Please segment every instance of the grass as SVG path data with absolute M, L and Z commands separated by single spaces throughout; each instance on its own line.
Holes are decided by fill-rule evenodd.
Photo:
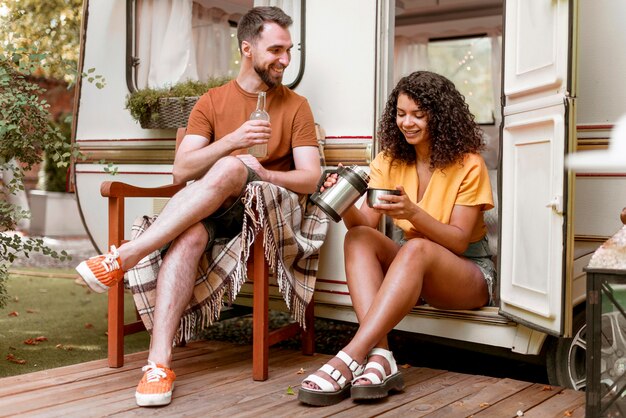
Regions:
M 29 268 L 27 272 L 13 271 L 7 283 L 9 301 L 6 307 L 0 310 L 0 377 L 4 377 L 43 370 L 77 363 L 106 358 L 107 352 L 107 295 L 93 293 L 86 287 L 75 282 L 73 270 L 49 269 L 35 269 Z M 149 335 L 145 331 L 125 337 L 125 353 L 147 350 L 149 343 Z M 134 306 L 131 295 L 127 294 L 125 298 L 125 315 L 127 323 L 134 319 Z

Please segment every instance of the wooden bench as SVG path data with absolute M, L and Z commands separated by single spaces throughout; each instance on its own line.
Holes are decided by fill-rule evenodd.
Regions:
M 265 259 L 261 236 L 257 236 L 253 244 L 252 260 L 248 267 L 248 277 L 253 283 L 253 300 L 252 304 L 253 326 L 253 365 L 252 375 L 254 380 L 266 380 L 268 376 L 268 355 L 270 346 L 301 333 L 303 355 L 312 355 L 314 351 L 314 304 L 312 299 L 305 314 L 306 332 L 296 322 L 286 325 L 276 330 L 270 331 L 268 318 L 269 304 L 269 268 Z M 109 244 L 118 247 L 125 241 L 124 226 L 124 206 L 126 198 L 169 198 L 184 187 L 184 184 L 174 184 L 153 188 L 143 188 L 116 181 L 108 181 L 101 184 L 101 195 L 108 199 Z M 124 324 L 124 284 L 120 283 L 110 289 L 108 293 L 108 367 L 122 367 L 124 362 L 124 336 L 146 329 L 141 321 Z M 185 134 L 185 128 L 178 128 L 176 140 L 176 151 Z

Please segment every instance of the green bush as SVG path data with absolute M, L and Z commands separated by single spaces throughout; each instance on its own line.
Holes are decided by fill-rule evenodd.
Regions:
M 39 176 L 38 189 L 53 192 L 65 192 L 66 190 L 68 167 L 60 166 L 57 163 L 48 153 L 44 153 L 43 162 Z M 69 147 L 71 135 L 71 128 L 72 114 L 62 115 L 57 121 L 51 122 L 53 129 L 58 129 L 63 136 L 65 142 Z
M 11 183 L 4 183 L 2 193 L 11 194 L 23 189 L 22 179 L 25 171 L 41 161 L 42 152 L 50 156 L 56 165 L 65 169 L 69 166 L 70 158 L 79 156 L 78 150 L 67 142 L 59 128 L 50 124 L 49 104 L 45 100 L 40 98 L 41 88 L 28 80 L 26 76 L 33 74 L 46 55 L 33 50 L 12 48 L 9 44 L 8 51 L 0 55 L 0 169 L 12 172 L 14 179 Z M 23 239 L 16 235 L 0 234 L 0 307 L 5 305 L 7 300 L 6 289 L 6 280 L 8 276 L 8 267 L 18 257 L 27 257 L 30 252 L 39 252 L 57 258 L 65 259 L 67 255 L 63 250 L 60 255 L 46 247 L 42 240 L 28 237 Z M 0 231 L 12 230 L 19 219 L 25 216 L 25 211 L 2 198 L 0 202 Z
M 188 80 L 184 82 L 178 83 L 168 88 L 147 88 L 138 90 L 127 95 L 125 107 L 129 110 L 133 119 L 139 122 L 151 120 L 158 118 L 159 103 L 157 102 L 162 98 L 175 98 L 198 97 L 205 93 L 208 89 L 222 85 L 228 82 L 230 78 L 225 77 L 221 78 L 212 78 L 205 82 Z

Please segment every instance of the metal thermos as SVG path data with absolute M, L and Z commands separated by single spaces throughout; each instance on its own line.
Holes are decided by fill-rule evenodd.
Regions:
M 317 192 L 311 195 L 311 200 L 321 209 L 332 218 L 335 222 L 339 222 L 344 212 L 349 208 L 364 194 L 367 189 L 369 177 L 365 170 L 355 165 L 347 167 L 340 166 L 336 169 L 325 170 L 321 177 L 317 187 Z M 328 174 L 337 173 L 338 175 L 337 183 L 321 192 L 319 190 L 323 184 Z

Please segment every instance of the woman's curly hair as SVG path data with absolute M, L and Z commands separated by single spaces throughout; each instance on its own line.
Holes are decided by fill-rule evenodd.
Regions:
M 484 144 L 481 130 L 475 122 L 463 95 L 457 90 L 452 82 L 443 76 L 429 71 L 416 71 L 400 80 L 390 95 L 380 121 L 378 134 L 382 150 L 385 154 L 393 159 L 408 163 L 416 162 L 416 154 L 414 146 L 408 143 L 396 123 L 398 95 L 404 94 L 413 100 L 428 116 L 428 128 L 430 136 L 430 169 L 443 168 L 455 162 L 462 162 L 464 155 L 468 153 L 475 153 L 484 148 Z

